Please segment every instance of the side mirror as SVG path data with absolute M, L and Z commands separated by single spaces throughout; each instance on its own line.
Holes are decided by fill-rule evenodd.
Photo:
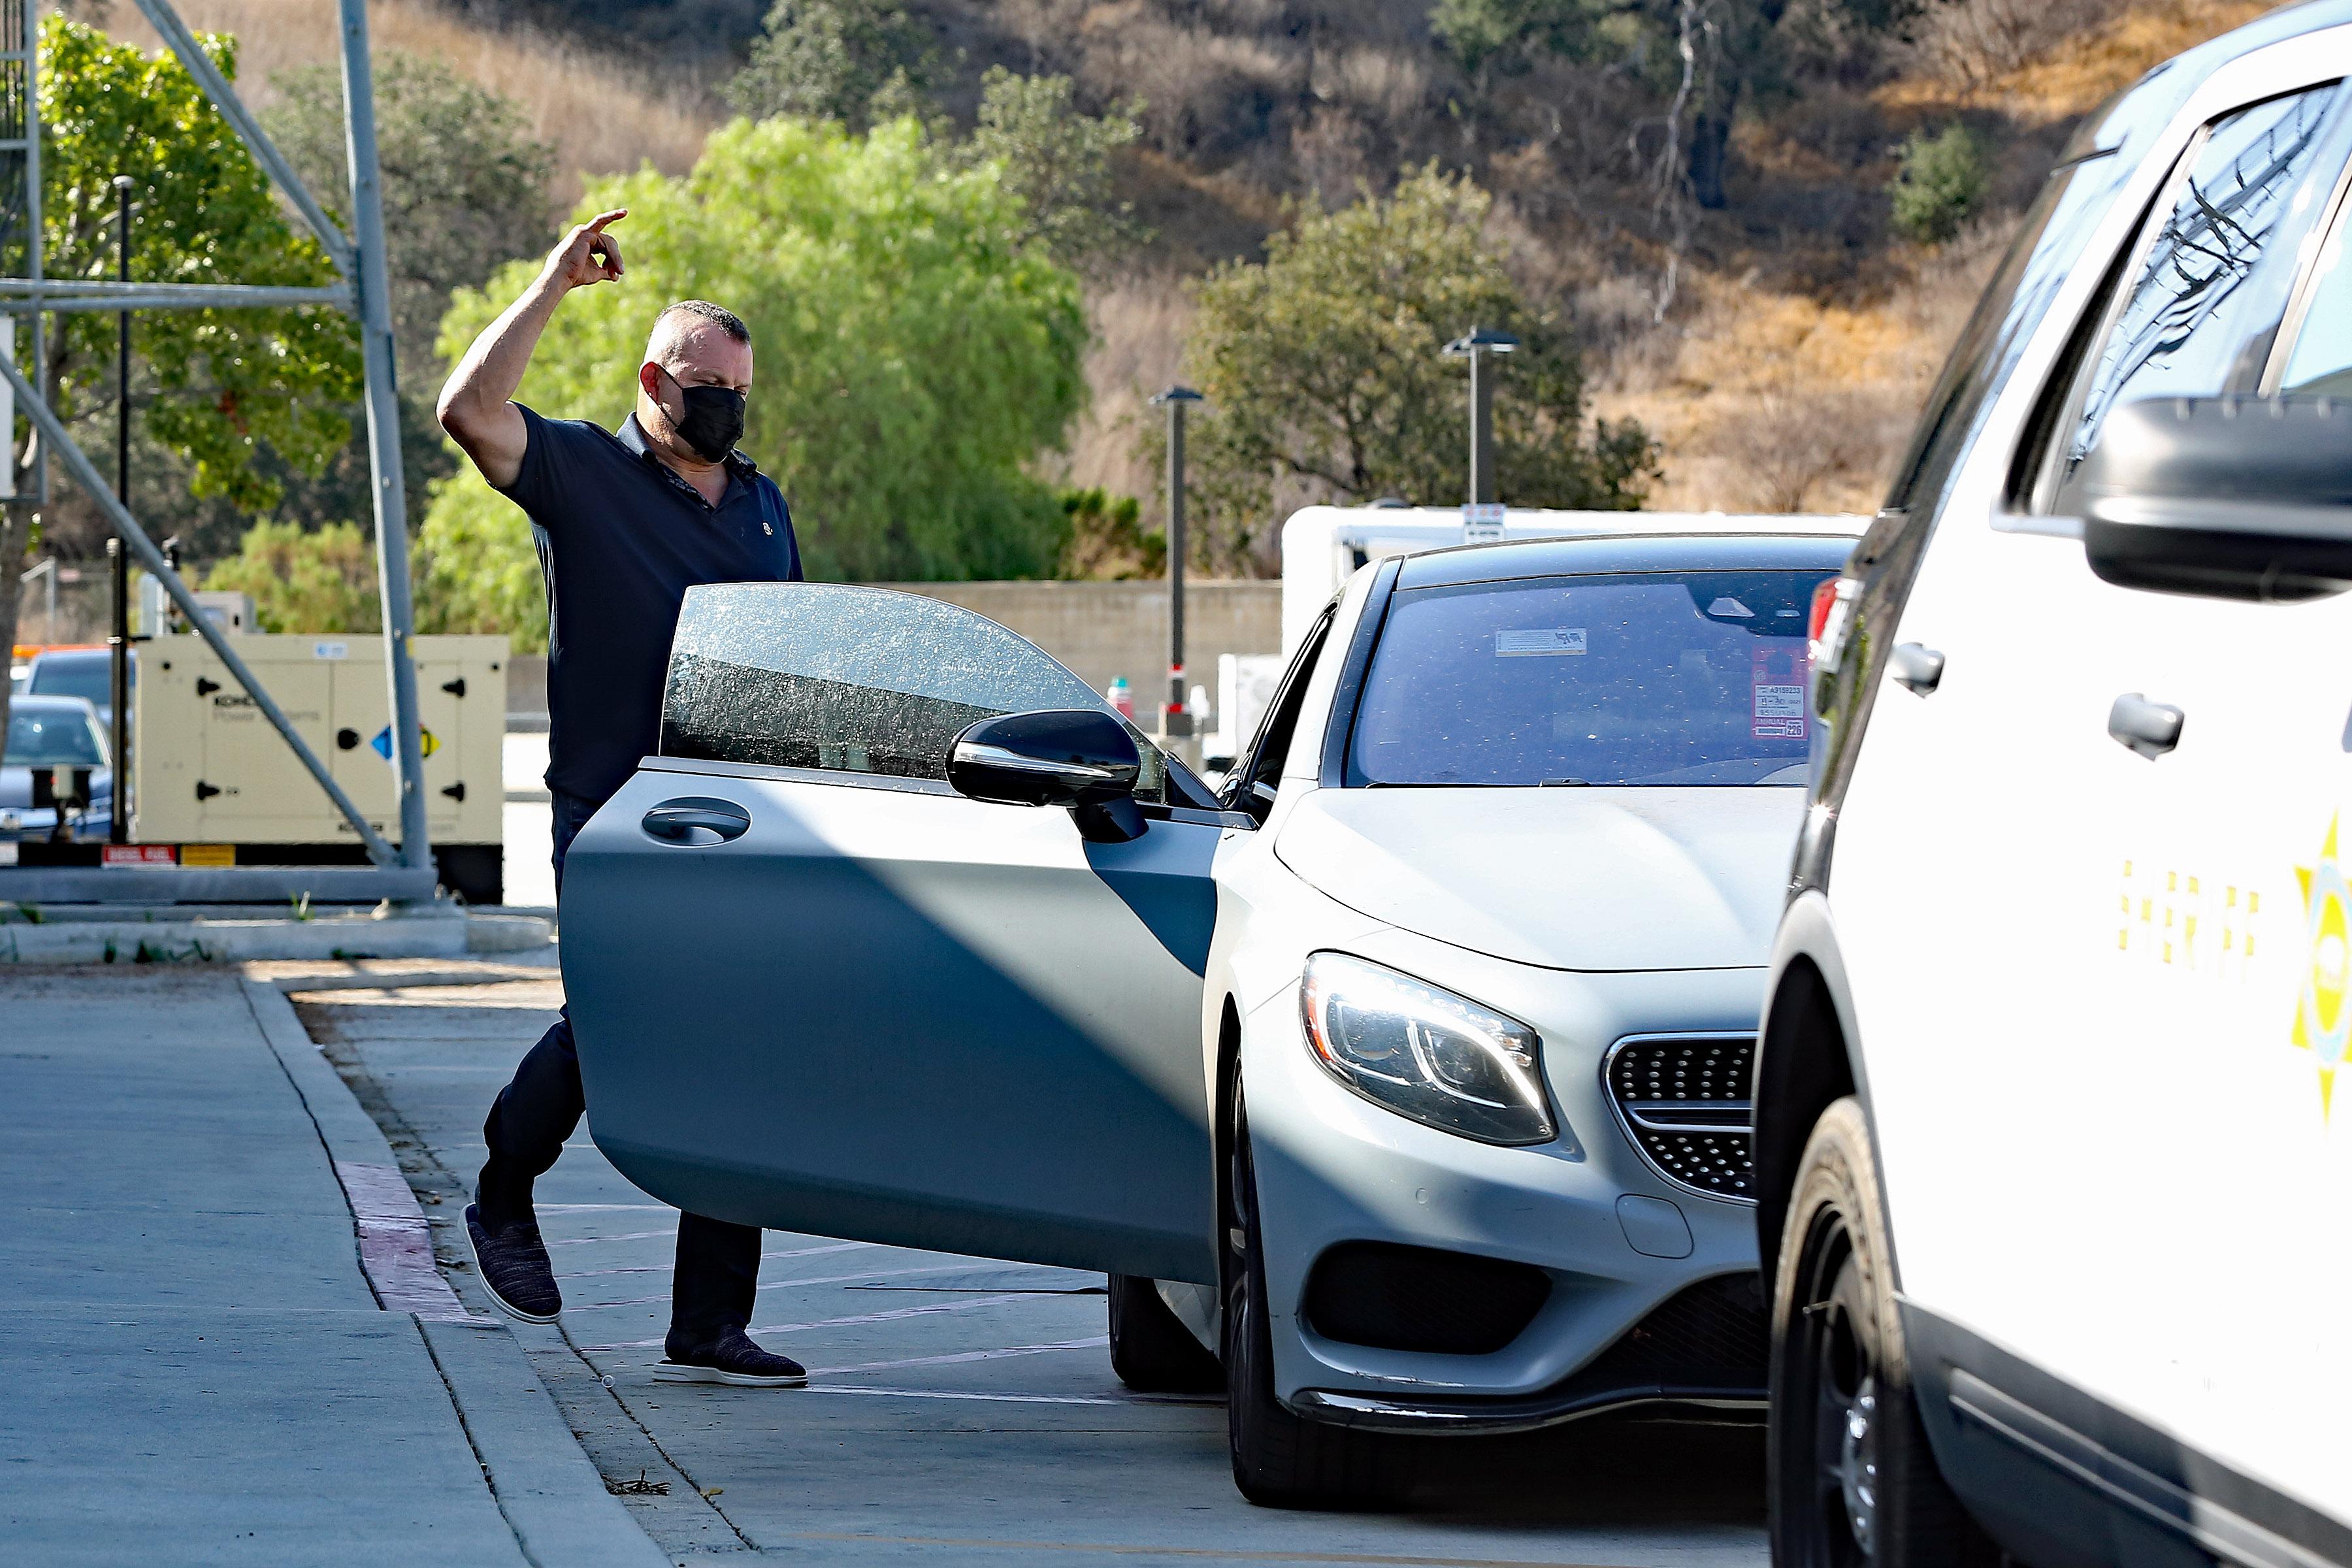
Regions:
M 1118 721 L 1108 713 L 1090 710 L 1049 710 L 982 719 L 960 732 L 950 749 L 946 779 L 957 792 L 973 799 L 1006 804 L 1069 808 L 1085 837 L 1121 843 L 1142 834 L 1145 820 L 1131 796 L 1142 766 L 1136 742 Z
M 2084 516 L 2084 541 L 2089 563 L 2099 578 L 2127 587 L 2248 600 L 2286 602 L 2327 596 L 2352 588 L 2352 405 L 2326 396 L 2152 398 L 2113 410 L 2076 479 Z

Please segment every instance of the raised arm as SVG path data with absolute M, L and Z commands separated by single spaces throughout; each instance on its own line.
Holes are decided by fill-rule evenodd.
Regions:
M 439 424 L 495 487 L 510 486 L 520 475 L 528 437 L 522 416 L 511 401 L 545 326 L 560 301 L 572 289 L 621 279 L 625 268 L 617 241 L 604 229 L 626 216 L 626 208 L 605 212 L 569 231 L 551 252 L 535 281 L 474 341 L 442 389 L 436 410 Z

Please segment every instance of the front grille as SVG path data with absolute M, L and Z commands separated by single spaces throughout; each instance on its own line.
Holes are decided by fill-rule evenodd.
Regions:
M 1320 1255 L 1308 1279 L 1303 1306 L 1312 1331 L 1328 1340 L 1381 1349 L 1464 1355 L 1489 1354 L 1509 1344 L 1529 1323 L 1550 1293 L 1549 1276 L 1529 1265 L 1454 1252 L 1387 1243 L 1353 1242 L 1336 1245 Z
M 1768 1381 L 1769 1322 L 1759 1276 L 1752 1271 L 1713 1278 L 1686 1288 L 1652 1310 L 1596 1359 L 1569 1379 L 1564 1388 L 1615 1393 L 1654 1390 L 1674 1397 L 1711 1394 L 1760 1397 Z
M 1630 1138 L 1657 1171 L 1675 1184 L 1711 1196 L 1753 1202 L 1751 1084 L 1756 1037 L 1749 1035 L 1675 1037 L 1634 1037 L 1620 1042 L 1608 1059 L 1604 1077 L 1610 1095 Z

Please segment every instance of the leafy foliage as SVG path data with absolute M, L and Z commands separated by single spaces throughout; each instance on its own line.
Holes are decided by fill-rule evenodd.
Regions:
M 776 476 L 790 499 L 810 575 L 868 580 L 1050 576 L 1067 527 L 1059 505 L 1025 467 L 1041 449 L 1057 448 L 1086 395 L 1080 363 L 1087 336 L 1077 279 L 1021 238 L 1027 214 L 992 163 L 969 164 L 937 147 L 911 117 L 854 137 L 833 125 L 782 117 L 718 131 L 691 174 L 673 181 L 650 171 L 592 183 L 581 211 L 627 207 L 628 281 L 568 299 L 543 336 L 520 395 L 541 412 L 616 426 L 634 404 L 635 366 L 652 317 L 668 300 L 697 296 L 733 306 L 752 326 L 759 367 L 743 447 Z M 425 525 L 428 548 L 463 550 L 447 570 L 500 577 L 524 557 L 521 533 L 488 528 L 475 509 L 494 503 L 470 469 L 439 488 Z M 481 290 L 461 290 L 443 329 L 442 350 L 454 356 L 530 280 L 530 264 L 505 268 Z M 461 602 L 496 604 L 503 589 L 471 586 Z
M 1148 237 L 1133 219 L 1131 205 L 1114 200 L 1110 157 L 1137 140 L 1139 131 L 1129 106 L 1115 104 L 1106 116 L 1089 116 L 1076 110 L 1070 79 L 1061 76 L 1025 77 L 994 66 L 984 74 L 976 129 L 968 145 L 972 156 L 999 163 L 1004 184 L 1024 202 L 1027 216 L 1021 237 L 1040 241 L 1057 260 L 1083 269 L 1100 268 Z
M 1431 505 L 1450 502 L 1466 489 L 1466 385 L 1462 363 L 1441 357 L 1443 344 L 1477 324 L 1509 331 L 1522 341 L 1503 369 L 1495 402 L 1496 476 L 1501 498 L 1517 506 L 1629 510 L 1638 506 L 1654 472 L 1653 444 L 1637 424 L 1599 422 L 1585 440 L 1583 384 L 1577 351 L 1564 325 L 1524 299 L 1483 229 L 1491 199 L 1467 178 L 1439 174 L 1433 167 L 1406 177 L 1387 199 L 1369 195 L 1337 214 L 1303 216 L 1292 229 L 1270 237 L 1264 264 L 1225 263 L 1199 289 L 1200 314 L 1185 362 L 1208 405 L 1194 416 L 1191 478 L 1212 559 L 1238 560 L 1255 545 L 1279 485 L 1344 501 L 1365 502 L 1390 493 Z
M 1153 579 L 1164 574 L 1167 568 L 1167 541 L 1164 528 L 1145 529 L 1140 522 L 1140 502 L 1134 497 L 1114 496 L 1101 488 L 1064 490 L 1059 500 L 1069 523 L 1069 539 L 1064 549 L 1059 576 L 1073 579 L 1112 580 Z
M 460 79 L 443 63 L 394 51 L 379 54 L 374 75 L 377 142 L 394 326 L 405 382 L 425 380 L 439 322 L 454 289 L 479 286 L 499 264 L 542 250 L 552 228 L 546 191 L 554 150 L 531 137 L 517 103 Z M 339 73 L 329 66 L 311 66 L 278 73 L 272 80 L 282 98 L 265 117 L 268 131 L 311 192 L 339 222 L 349 224 L 342 97 Z
M 767 15 L 762 37 L 753 44 L 749 63 L 728 85 L 725 95 L 736 109 L 755 120 L 781 114 L 838 121 L 854 132 L 921 107 L 939 68 L 928 33 L 892 0 L 778 0 Z
M 370 535 L 352 522 L 336 522 L 310 531 L 296 523 L 263 520 L 247 531 L 238 554 L 216 563 L 203 582 L 207 589 L 241 590 L 251 595 L 262 630 L 268 632 L 374 632 L 381 627 L 381 616 L 374 552 Z
M 417 544 L 420 563 L 414 592 L 418 631 L 433 633 L 507 633 L 516 652 L 545 652 L 547 641 L 547 616 L 542 581 L 530 523 L 520 509 L 489 489 L 470 467 L 436 486 Z
M 1893 225 L 1899 233 L 1922 243 L 1939 244 L 1953 238 L 1982 201 L 1990 177 L 1990 163 L 1981 143 L 1964 126 L 1956 122 L 1934 137 L 1916 130 L 1904 142 L 1899 167 L 1889 186 Z
M 115 276 L 115 175 L 134 180 L 134 280 L 320 286 L 334 279 L 331 264 L 315 241 L 291 232 L 267 182 L 232 131 L 175 58 L 115 44 L 96 29 L 53 14 L 41 24 L 44 211 L 48 276 L 99 280 Z M 187 488 L 197 498 L 221 496 L 248 514 L 274 505 L 283 489 L 256 462 L 269 448 L 299 471 L 317 472 L 351 439 L 343 408 L 360 390 L 360 361 L 352 321 L 335 309 L 159 310 L 141 316 L 133 337 L 139 363 L 133 387 L 145 433 L 188 468 Z M 69 313 L 49 338 L 47 371 L 61 414 L 98 438 L 97 416 L 111 414 L 116 321 L 107 313 Z M 226 75 L 235 75 L 234 42 L 217 34 L 201 41 Z

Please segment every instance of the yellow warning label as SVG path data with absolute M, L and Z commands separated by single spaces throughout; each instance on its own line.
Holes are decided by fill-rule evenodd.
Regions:
M 184 844 L 180 851 L 180 864 L 184 868 L 227 868 L 236 865 L 235 846 L 227 844 Z

